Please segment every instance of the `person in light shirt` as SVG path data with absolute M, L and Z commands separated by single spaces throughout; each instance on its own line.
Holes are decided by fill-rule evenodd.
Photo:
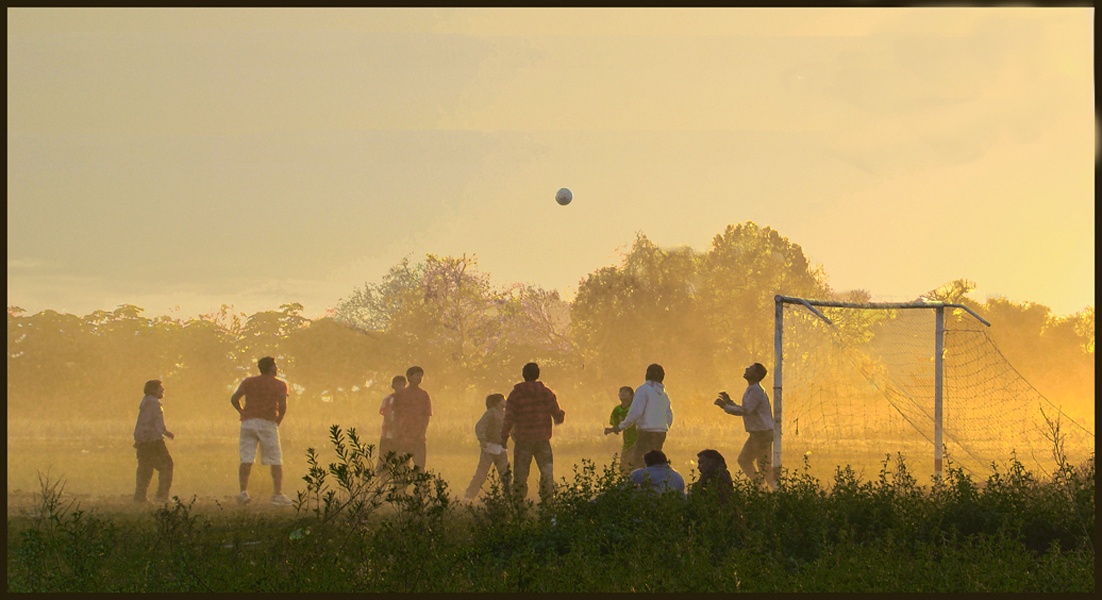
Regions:
M 646 466 L 635 470 L 629 476 L 631 481 L 641 489 L 651 490 L 658 493 L 663 493 L 671 491 L 685 496 L 686 488 L 683 476 L 671 467 L 669 460 L 661 450 L 651 450 L 644 455 L 643 459 Z
M 174 439 L 174 434 L 166 429 L 164 421 L 162 403 L 165 391 L 161 380 L 150 380 L 144 384 L 144 396 L 139 407 L 139 413 L 133 434 L 138 464 L 134 497 L 134 501 L 140 503 L 148 503 L 147 492 L 154 470 L 158 471 L 158 487 L 156 493 L 157 501 L 163 503 L 168 501 L 173 475 L 174 464 L 163 438 Z
M 734 402 L 725 391 L 720 392 L 714 403 L 729 414 L 743 417 L 743 421 L 748 437 L 737 459 L 738 464 L 751 480 L 760 482 L 764 480 L 774 490 L 776 486 L 771 460 L 774 425 L 769 397 L 760 383 L 768 372 L 761 363 L 755 363 L 746 368 L 742 377 L 749 383 L 743 395 L 741 406 Z
M 475 426 L 475 434 L 481 448 L 479 463 L 464 495 L 464 501 L 469 503 L 474 501 L 487 478 L 491 466 L 495 466 L 505 495 L 509 493 L 511 472 L 504 440 L 499 437 L 504 419 L 506 397 L 501 393 L 492 393 L 485 398 L 486 410 Z
M 628 414 L 618 425 L 605 428 L 605 434 L 617 434 L 634 426 L 638 429 L 638 436 L 629 461 L 633 465 L 644 464 L 643 457 L 652 450 L 662 450 L 668 432 L 673 422 L 673 415 L 671 401 L 663 386 L 664 370 L 661 365 L 651 364 L 647 368 L 645 377 L 646 381 L 636 389 Z

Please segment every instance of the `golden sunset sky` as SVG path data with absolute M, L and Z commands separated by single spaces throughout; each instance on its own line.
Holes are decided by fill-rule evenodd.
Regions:
M 706 249 L 726 225 L 752 220 L 798 242 L 836 290 L 866 289 L 879 301 L 905 301 L 959 277 L 977 282 L 979 302 L 989 295 L 1042 303 L 1063 316 L 1094 305 L 1094 168 L 1098 151 L 1093 78 L 1093 8 L 925 8 L 517 9 L 8 9 L 7 65 L 8 103 L 8 306 L 84 314 L 129 302 L 157 315 L 195 316 L 227 304 L 249 313 L 300 301 L 314 318 L 407 256 L 474 254 L 495 285 L 524 281 L 571 296 L 581 278 L 618 260 L 639 231 L 661 246 Z M 574 203 L 560 208 L 552 197 L 564 185 L 574 191 Z

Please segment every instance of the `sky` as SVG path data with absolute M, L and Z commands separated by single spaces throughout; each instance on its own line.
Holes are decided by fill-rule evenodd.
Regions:
M 7 9 L 8 306 L 83 315 L 135 303 L 151 315 L 196 316 L 226 305 L 249 314 L 298 301 L 314 319 L 407 257 L 474 255 L 495 286 L 526 282 L 571 297 L 582 279 L 603 266 L 617 265 L 639 232 L 663 247 L 689 246 L 703 253 L 725 226 L 754 220 L 799 244 L 835 290 L 867 289 L 875 301 L 906 301 L 961 277 L 976 282 L 975 300 L 997 297 L 1045 305 L 1064 316 L 1094 305 L 1094 170 L 1098 152 L 1093 80 L 1093 12 L 1092 8 L 925 8 L 499 9 L 358 8 L 348 9 Z M 563 208 L 553 198 L 560 187 L 571 188 L 575 201 Z

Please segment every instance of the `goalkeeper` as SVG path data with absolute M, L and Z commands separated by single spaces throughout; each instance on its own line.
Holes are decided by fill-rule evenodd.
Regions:
M 738 464 L 750 479 L 759 483 L 764 479 L 771 489 L 776 489 L 775 479 L 771 461 L 774 425 L 768 394 L 760 384 L 767 374 L 766 368 L 761 363 L 755 363 L 745 369 L 743 376 L 749 384 L 743 395 L 741 405 L 735 403 L 725 391 L 721 391 L 714 403 L 729 414 L 743 417 L 744 427 L 749 436 L 737 459 Z

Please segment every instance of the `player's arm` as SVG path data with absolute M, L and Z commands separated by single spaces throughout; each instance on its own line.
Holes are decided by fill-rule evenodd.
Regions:
M 516 390 L 514 389 L 510 394 L 506 401 L 505 414 L 502 423 L 501 435 L 502 443 L 506 443 L 513 427 L 515 419 L 515 403 L 514 399 L 516 395 Z
M 551 405 L 551 415 L 555 424 L 560 424 L 564 423 L 565 413 L 560 407 L 557 401 L 557 397 L 552 391 L 548 390 L 549 401 Z
M 618 425 L 612 428 L 615 434 L 626 429 L 637 422 L 642 416 L 643 412 L 643 408 L 646 403 L 646 386 L 639 386 L 635 393 L 627 415 Z
M 725 391 L 721 391 L 714 403 L 730 415 L 743 416 L 745 413 L 744 407 L 740 406 L 733 401 Z
M 491 420 L 492 419 L 491 415 L 487 412 L 480 418 L 475 427 L 475 435 L 479 442 L 481 447 L 485 448 L 486 445 L 493 442 L 490 438 L 491 432 L 488 431 Z
M 609 422 L 610 426 L 604 428 L 605 435 L 614 433 L 618 434 L 620 433 L 614 429 L 622 420 L 617 418 L 617 409 L 620 407 L 615 407 L 611 413 Z
M 163 412 L 163 408 L 159 408 L 158 412 L 156 416 L 157 424 L 157 428 L 160 433 L 162 437 L 166 437 L 170 439 L 174 439 L 174 434 L 167 430 L 164 421 Z
M 244 397 L 245 393 L 240 386 L 231 397 L 230 402 L 231 404 L 238 413 L 241 414 L 243 410 L 239 400 Z
M 280 425 L 286 414 L 287 408 L 287 394 L 282 394 L 278 397 L 277 404 L 278 409 L 277 422 L 276 420 L 277 425 Z

